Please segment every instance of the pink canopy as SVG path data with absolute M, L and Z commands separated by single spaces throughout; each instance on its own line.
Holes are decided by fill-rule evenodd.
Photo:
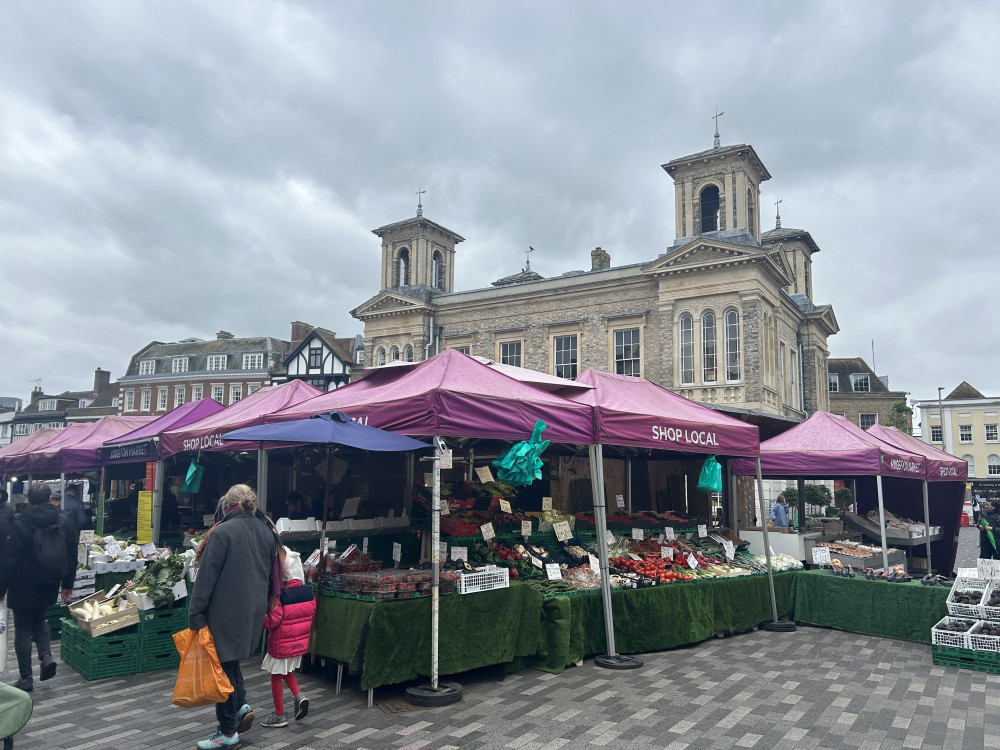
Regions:
M 131 431 L 155 419 L 153 416 L 123 416 L 114 415 L 103 417 L 97 421 L 83 424 L 80 429 L 66 429 L 56 438 L 28 455 L 28 471 L 34 475 L 47 475 L 95 470 L 100 467 L 99 449 L 104 442 Z
M 968 465 L 965 461 L 935 447 L 901 431 L 896 428 L 879 425 L 874 425 L 867 430 L 868 434 L 872 435 L 900 450 L 921 455 L 925 458 L 927 469 L 926 478 L 930 481 L 966 481 L 968 473 Z
M 0 474 L 13 474 L 25 472 L 27 468 L 28 455 L 33 451 L 43 447 L 57 438 L 66 430 L 74 430 L 84 427 L 84 425 L 75 423 L 65 427 L 50 427 L 42 428 L 0 449 Z
M 264 423 L 265 416 L 320 395 L 322 391 L 300 380 L 292 380 L 284 384 L 263 388 L 233 404 L 196 422 L 163 432 L 160 437 L 160 458 L 183 452 L 204 450 L 217 451 L 255 450 L 261 446 L 258 442 L 227 441 L 223 443 L 221 436 L 225 433 L 241 428 Z
M 106 442 L 101 449 L 102 464 L 126 463 L 158 460 L 160 456 L 159 445 L 160 435 L 167 430 L 176 429 L 196 422 L 224 409 L 215 399 L 208 398 L 186 403 L 133 431 Z
M 596 415 L 598 442 L 609 445 L 628 446 L 691 453 L 733 456 L 757 456 L 760 445 L 758 428 L 727 416 L 670 391 L 645 379 L 588 369 L 577 378 L 578 383 L 591 386 L 589 390 L 565 395 L 568 400 L 593 407 Z
M 275 422 L 302 418 L 327 411 L 344 411 L 358 422 L 403 434 L 519 440 L 528 439 L 537 420 L 542 419 L 547 427 L 542 437 L 556 443 L 587 444 L 592 442 L 592 411 L 589 406 L 572 402 L 515 380 L 455 350 L 446 350 L 383 382 L 377 377 L 366 383 L 367 378 L 268 416 L 266 421 Z
M 902 450 L 882 441 L 841 417 L 821 411 L 813 414 L 807 420 L 760 444 L 760 460 L 763 475 L 771 477 L 810 477 L 829 478 L 855 476 L 886 476 L 917 479 L 924 479 L 926 462 L 922 455 Z M 747 459 L 739 459 L 733 462 L 733 473 L 740 475 L 754 475 L 756 471 L 755 462 Z

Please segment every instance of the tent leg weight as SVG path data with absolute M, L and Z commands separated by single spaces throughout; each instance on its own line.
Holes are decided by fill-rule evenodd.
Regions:
M 643 666 L 642 660 L 635 657 L 624 655 L 601 655 L 595 657 L 595 664 L 603 668 L 618 670 L 636 669 Z
M 463 699 L 463 690 L 460 684 L 452 682 L 439 682 L 438 687 L 433 689 L 430 684 L 425 684 L 409 687 L 405 690 L 407 699 L 412 705 L 432 707 L 451 705 Z
M 793 632 L 797 629 L 795 623 L 791 621 L 770 621 L 761 624 L 760 629 L 773 632 Z

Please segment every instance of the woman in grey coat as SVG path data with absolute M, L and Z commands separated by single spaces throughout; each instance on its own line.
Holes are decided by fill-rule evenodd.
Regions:
M 204 539 L 199 550 L 200 566 L 189 604 L 189 628 L 196 631 L 207 625 L 212 635 L 220 661 L 234 688 L 227 700 L 215 705 L 219 728 L 211 738 L 197 742 L 200 750 L 231 747 L 239 743 L 238 731 L 248 731 L 255 716 L 247 703 L 239 661 L 249 657 L 261 635 L 277 553 L 276 536 L 268 520 L 257 512 L 257 497 L 249 485 L 234 485 L 220 500 L 216 514 L 222 518 Z

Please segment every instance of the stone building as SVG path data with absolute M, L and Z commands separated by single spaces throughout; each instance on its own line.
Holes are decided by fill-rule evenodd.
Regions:
M 794 418 L 829 407 L 827 384 L 828 337 L 839 330 L 831 305 L 815 305 L 812 298 L 812 258 L 820 250 L 807 231 L 780 227 L 763 232 L 760 225 L 760 184 L 771 177 L 751 145 L 722 147 L 717 140 L 714 148 L 661 165 L 674 182 L 676 237 L 664 253 L 650 248 L 650 261 L 615 267 L 608 252 L 599 247 L 592 251 L 590 269 L 545 279 L 527 266 L 519 273 L 497 280 L 489 289 L 454 290 L 454 270 L 463 236 L 423 216 L 418 204 L 417 216 L 372 230 L 382 241 L 381 291 L 351 312 L 364 324 L 364 348 L 373 367 L 397 360 L 420 360 L 446 347 L 571 379 L 587 367 L 642 376 L 697 401 L 753 409 Z
M 844 417 L 864 430 L 875 424 L 890 425 L 890 417 L 894 404 L 901 401 L 906 404 L 907 392 L 890 390 L 887 376 L 878 376 L 862 357 L 854 358 L 831 358 L 828 362 L 828 387 L 830 403 L 829 411 Z M 912 432 L 912 417 L 907 413 L 906 432 Z
M 969 482 L 978 493 L 988 489 L 993 497 L 1000 497 L 1000 401 L 1000 397 L 986 397 L 968 382 L 964 381 L 947 395 L 917 401 L 914 405 L 920 416 L 921 434 L 923 440 L 967 461 Z

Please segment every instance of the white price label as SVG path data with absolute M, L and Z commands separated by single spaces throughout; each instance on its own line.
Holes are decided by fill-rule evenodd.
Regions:
M 1000 578 L 1000 560 L 979 558 L 977 561 L 977 570 L 979 578 L 984 579 L 995 579 Z
M 447 542 L 439 542 L 439 560 L 447 560 L 448 547 Z
M 368 554 L 368 537 L 364 537 L 363 540 L 362 553 L 366 555 Z
M 591 554 L 588 554 L 588 559 L 590 568 L 595 574 L 600 575 L 600 566 L 599 559 L 595 556 Z
M 615 499 L 616 497 L 616 504 L 619 509 L 624 509 L 625 505 L 624 498 L 622 494 L 616 494 Z
M 106 595 L 106 599 L 110 599 L 117 592 L 120 587 L 121 589 L 121 584 L 115 584 Z
M 327 556 L 330 554 L 330 550 L 331 540 L 329 539 L 323 539 L 323 548 L 322 552 L 323 556 Z
M 675 533 L 673 527 L 664 527 L 664 536 L 667 541 L 672 541 L 676 538 Z
M 476 467 L 475 472 L 480 482 L 484 484 L 495 480 L 490 469 L 488 466 Z
M 531 536 L 532 532 L 532 524 L 530 520 L 523 520 L 521 523 L 521 535 L 525 537 Z
M 440 501 L 440 515 L 450 515 L 451 510 L 450 505 L 447 499 L 442 498 Z
M 536 567 L 540 569 L 544 568 L 542 561 L 538 558 L 534 556 L 529 556 L 532 564 Z
M 84 530 L 80 532 L 79 543 L 89 545 L 93 543 L 94 539 L 94 530 Z
M 143 557 L 154 555 L 158 554 L 155 544 L 151 542 L 144 544 L 140 546 L 140 551 Z
M 957 568 L 957 576 L 959 577 L 978 578 L 978 568 Z
M 214 514 L 203 514 L 203 527 L 207 528 L 213 526 L 215 522 L 215 518 Z
M 451 559 L 454 561 L 468 561 L 468 547 L 463 547 L 453 546 L 451 549 Z
M 698 525 L 697 529 L 697 533 L 699 537 L 708 537 L 707 525 Z
M 640 528 L 633 527 L 631 533 L 632 539 L 638 541 L 643 541 L 644 537 L 644 529 Z
M 161 559 L 165 559 L 170 557 L 171 555 L 171 551 L 169 548 L 165 548 L 160 552 L 159 556 Z
M 657 543 L 661 545 L 665 542 L 665 538 L 663 534 L 659 534 L 656 540 Z
M 614 535 L 609 529 L 607 532 L 606 530 L 606 540 L 607 544 L 614 544 L 615 540 Z
M 545 565 L 545 570 L 548 580 L 562 580 L 562 575 L 560 567 L 558 563 L 550 563 Z
M 641 561 L 642 558 L 638 555 L 634 553 L 627 553 L 629 558 L 636 561 Z
M 495 532 L 493 526 L 491 522 L 487 522 L 480 526 L 481 535 L 484 540 L 489 541 L 495 537 Z
M 114 557 L 121 553 L 121 549 L 120 544 L 116 541 L 108 543 L 105 547 L 105 554 Z
M 78 546 L 78 556 L 77 561 L 79 566 L 87 566 L 89 558 L 88 551 L 88 547 L 82 544 Z
M 735 546 L 733 542 L 728 540 L 723 541 L 723 546 L 725 553 L 726 558 L 731 561 L 735 558 Z
M 674 558 L 674 551 L 673 547 L 667 546 L 661 547 L 661 556 L 669 559 L 672 561 Z
M 553 507 L 552 502 L 552 497 L 543 497 L 541 503 L 542 511 L 552 511 Z
M 499 499 L 499 506 L 501 511 L 510 514 L 512 511 L 510 501 L 505 499 Z
M 433 485 L 433 472 L 425 472 L 424 475 L 424 487 L 430 489 Z
M 813 563 L 816 565 L 827 565 L 831 564 L 831 556 L 829 547 L 820 547 L 813 547 L 812 552 Z
M 392 547 L 392 559 L 397 563 L 401 561 L 402 551 L 401 543 L 393 542 Z
M 569 526 L 569 523 L 565 521 L 561 521 L 553 524 L 553 530 L 558 541 L 564 541 L 573 537 L 572 531 Z
M 693 554 L 689 554 L 687 561 L 689 568 L 693 569 L 697 569 L 699 566 L 697 560 Z
M 352 543 L 345 550 L 340 556 L 340 560 L 346 560 L 351 554 L 357 550 L 357 545 Z
M 439 452 L 439 469 L 451 469 L 453 465 L 453 453 L 451 449 Z

